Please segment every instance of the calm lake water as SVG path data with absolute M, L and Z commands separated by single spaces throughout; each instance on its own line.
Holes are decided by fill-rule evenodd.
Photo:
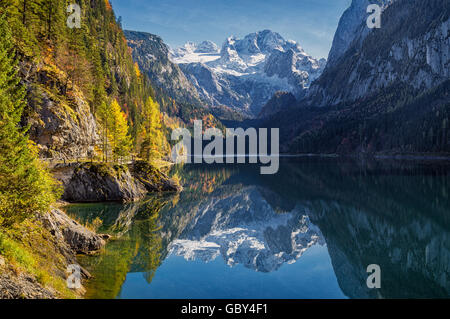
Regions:
M 283 158 L 278 175 L 260 176 L 258 166 L 243 165 L 229 166 L 193 165 L 174 168 L 184 184 L 185 191 L 176 195 L 152 196 L 136 204 L 82 204 L 69 206 L 66 211 L 83 223 L 100 225 L 99 232 L 114 234 L 117 239 L 110 242 L 98 256 L 80 258 L 81 264 L 95 276 L 87 284 L 87 298 L 377 298 L 415 298 L 450 297 L 450 163 L 384 160 L 371 162 L 318 158 Z M 381 289 L 367 288 L 367 265 L 376 264 L 381 267 Z

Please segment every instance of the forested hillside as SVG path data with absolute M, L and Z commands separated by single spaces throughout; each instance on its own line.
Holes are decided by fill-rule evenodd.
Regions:
M 82 186 L 104 179 L 109 183 L 86 188 L 91 192 L 98 190 L 123 200 L 130 187 L 138 188 L 142 197 L 153 188 L 158 190 L 160 180 L 170 183 L 169 178 L 150 165 L 170 154 L 166 124 L 178 123 L 177 118 L 170 118 L 162 113 L 150 81 L 133 60 L 121 27 L 108 0 L 8 0 L 0 2 L 0 278 L 0 298 L 31 298 L 76 297 L 82 295 L 83 291 L 70 291 L 65 284 L 66 265 L 76 263 L 75 253 L 99 249 L 105 242 L 102 238 L 69 218 L 57 208 L 55 203 L 73 179 L 75 172 L 85 173 Z M 73 172 L 63 179 L 62 185 L 55 181 L 45 162 L 60 166 Z M 128 162 L 138 159 L 141 166 L 148 170 L 139 178 L 131 173 Z M 74 3 L 81 7 L 79 21 L 75 16 L 77 8 Z M 165 189 L 176 190 L 179 186 L 166 184 Z M 88 243 L 89 249 L 79 249 Z M 89 166 L 81 163 L 89 161 Z
M 335 106 L 321 107 L 301 107 L 294 105 L 287 107 L 264 122 L 262 126 L 280 127 L 283 152 L 300 153 L 381 154 L 428 154 L 433 155 L 450 153 L 449 117 L 450 113 L 450 81 L 446 81 L 439 86 L 419 95 L 412 89 L 406 86 L 395 86 L 356 102 L 347 104 L 343 103 Z M 292 117 L 299 119 L 296 123 L 292 123 Z
M 20 75 L 27 92 L 26 97 L 27 102 L 21 124 L 30 126 L 30 137 L 38 143 L 40 157 L 70 159 L 82 157 L 120 157 L 140 150 L 144 140 L 149 139 L 143 129 L 147 124 L 145 114 L 149 112 L 152 101 L 156 97 L 146 76 L 141 73 L 138 66 L 133 61 L 127 43 L 108 0 L 85 0 L 77 1 L 81 8 L 80 28 L 69 28 L 67 21 L 70 14 L 66 12 L 66 7 L 74 1 L 52 0 L 9 0 L 0 4 L 0 12 L 5 15 L 13 35 L 13 42 L 20 65 Z M 152 111 L 159 112 L 159 106 Z
M 125 30 L 124 33 L 127 39 L 129 48 L 131 48 L 134 61 L 136 61 L 142 72 L 148 76 L 154 89 L 157 102 L 160 104 L 162 112 L 173 118 L 180 119 L 186 126 L 191 126 L 195 119 L 202 119 L 207 126 L 221 127 L 221 123 L 211 114 L 217 115 L 213 110 L 205 108 L 206 103 L 201 100 L 196 88 L 186 77 L 179 67 L 170 60 L 168 47 L 159 36 L 143 32 L 131 31 Z

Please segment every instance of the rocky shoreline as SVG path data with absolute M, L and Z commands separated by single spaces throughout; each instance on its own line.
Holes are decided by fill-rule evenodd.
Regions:
M 93 163 L 77 163 L 66 165 L 57 165 L 52 170 L 55 178 L 59 180 L 64 188 L 62 199 L 69 202 L 103 202 L 108 201 L 131 202 L 139 200 L 145 197 L 148 193 L 157 192 L 180 192 L 183 188 L 164 173 L 143 161 L 139 161 L 134 163 L 121 165 L 117 164 Z
M 52 253 L 57 256 L 57 262 L 53 265 L 55 269 L 51 275 L 58 277 L 64 282 L 69 274 L 66 272 L 68 265 L 79 265 L 76 258 L 77 254 L 93 254 L 103 248 L 110 236 L 98 234 L 88 229 L 72 219 L 65 213 L 61 209 L 54 207 L 48 213 L 36 215 L 33 222 L 42 227 L 42 236 L 50 248 L 48 253 Z M 18 299 L 22 298 L 31 299 L 50 299 L 59 298 L 60 292 L 48 287 L 44 287 L 34 275 L 26 271 L 18 271 L 14 265 L 8 262 L 6 258 L 0 255 L 0 299 Z M 91 277 L 88 271 L 80 266 L 82 282 Z M 82 287 L 74 291 L 76 297 L 80 299 L 84 294 L 86 290 Z
M 68 265 L 78 265 L 77 254 L 91 255 L 102 249 L 111 236 L 98 234 L 75 221 L 64 212 L 60 207 L 72 202 L 103 202 L 108 201 L 131 202 L 137 201 L 154 192 L 179 192 L 183 189 L 178 183 L 160 170 L 145 162 L 138 161 L 131 164 L 79 163 L 59 164 L 52 168 L 52 172 L 55 178 L 60 181 L 64 191 L 62 198 L 63 202 L 56 203 L 46 214 L 36 214 L 31 223 L 36 231 L 40 234 L 38 238 L 46 246 L 41 252 L 45 263 L 51 254 L 52 271 L 49 275 L 64 283 L 68 275 L 67 270 Z M 0 255 L 0 299 L 16 299 L 20 298 L 33 299 L 52 299 L 61 297 L 61 291 L 42 285 L 38 277 L 26 269 L 20 269 L 5 257 Z M 73 291 L 76 298 L 82 298 L 86 290 L 82 287 Z M 92 277 L 88 271 L 81 267 L 82 282 Z M 28 248 L 34 250 L 40 244 L 31 240 L 28 244 Z M 25 245 L 19 237 L 18 241 Z

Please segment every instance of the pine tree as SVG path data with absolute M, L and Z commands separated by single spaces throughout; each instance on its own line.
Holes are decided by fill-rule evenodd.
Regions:
M 9 226 L 24 219 L 37 211 L 44 211 L 56 199 L 57 193 L 56 184 L 37 158 L 37 151 L 25 134 L 24 130 L 20 128 L 19 124 L 25 103 L 25 92 L 17 73 L 17 63 L 15 59 L 11 32 L 4 16 L 0 16 L 0 54 L 0 226 Z

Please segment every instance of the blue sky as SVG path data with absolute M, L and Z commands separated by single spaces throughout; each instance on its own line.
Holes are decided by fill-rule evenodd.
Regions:
M 150 32 L 161 36 L 166 43 L 173 47 L 182 46 L 186 41 L 200 42 L 204 40 L 210 40 L 215 42 L 220 46 L 227 37 L 233 35 L 240 37 L 256 31 L 267 29 L 280 33 L 283 37 L 299 42 L 306 52 L 316 57 L 327 57 L 339 19 L 343 12 L 350 4 L 352 0 L 206 0 L 110 0 L 115 10 L 117 16 L 121 16 L 124 29 Z

